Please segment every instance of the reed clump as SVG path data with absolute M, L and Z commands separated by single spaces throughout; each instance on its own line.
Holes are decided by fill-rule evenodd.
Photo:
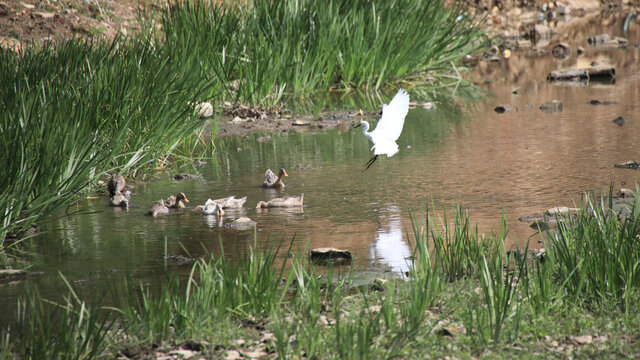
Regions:
M 425 76 L 452 76 L 455 64 L 466 55 L 482 47 L 482 35 L 473 18 L 458 5 L 446 7 L 443 1 L 394 0 L 390 1 L 281 1 L 259 0 L 247 6 L 214 5 L 204 1 L 176 1 L 163 16 L 163 34 L 173 57 L 185 58 L 196 52 L 201 62 L 203 73 L 219 80 L 216 85 L 220 93 L 229 89 L 236 100 L 252 104 L 263 104 L 269 106 L 282 102 L 284 97 L 308 98 L 309 93 L 338 88 L 362 88 L 377 89 L 388 84 L 410 79 L 416 81 Z
M 123 43 L 116 39 L 111 43 L 74 40 L 59 43 L 54 47 L 47 46 L 26 48 L 19 54 L 8 51 L 0 51 L 0 128 L 1 163 L 3 170 L 0 181 L 3 191 L 0 195 L 0 211 L 3 215 L 3 222 L 0 226 L 0 246 L 9 233 L 20 237 L 23 231 L 56 210 L 69 205 L 92 189 L 98 179 L 111 171 L 127 173 L 144 168 L 172 150 L 181 140 L 192 135 L 203 124 L 190 105 L 199 97 L 206 84 L 202 79 L 180 68 L 178 64 L 163 58 L 147 42 L 133 40 Z

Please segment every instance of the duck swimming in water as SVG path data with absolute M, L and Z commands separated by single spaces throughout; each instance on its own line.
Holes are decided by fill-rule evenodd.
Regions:
M 147 212 L 147 215 L 155 217 L 159 215 L 165 214 L 169 214 L 169 209 L 165 204 L 164 200 L 160 200 L 159 202 L 153 205 L 151 209 Z
M 215 202 L 214 200 L 208 199 L 203 208 L 202 209 L 203 214 L 208 215 L 216 215 L 220 217 L 224 214 L 224 210 L 222 209 L 221 205 Z
M 128 200 L 124 194 L 123 196 L 123 194 L 119 192 L 111 196 L 109 201 L 109 205 L 113 207 L 128 207 L 129 205 Z
M 185 193 L 181 192 L 175 195 L 171 195 L 166 201 L 165 199 L 165 205 L 169 208 L 174 209 L 181 208 L 185 208 L 185 203 L 184 205 L 183 200 L 188 203 L 189 201 L 186 196 Z
M 282 181 L 282 177 L 288 176 L 285 169 L 281 168 L 277 176 L 271 169 L 267 169 L 265 173 L 265 178 L 263 182 L 263 187 L 272 188 L 284 188 L 285 184 Z
M 107 187 L 110 197 L 115 197 L 113 196 L 117 194 L 123 192 L 126 184 L 125 178 L 124 177 L 120 175 L 114 174 L 109 180 L 107 186 Z
M 122 192 L 124 190 L 126 182 L 124 176 L 114 174 L 109 180 L 107 185 L 107 189 L 109 193 L 110 198 L 109 205 L 113 207 L 128 207 L 128 200 Z
M 268 201 L 261 201 L 257 204 L 256 208 L 262 208 L 285 207 L 298 207 L 303 206 L 304 194 L 297 197 L 275 198 Z
M 247 199 L 247 197 L 246 196 L 241 198 L 235 198 L 235 196 L 230 196 L 228 197 L 212 200 L 215 204 L 219 204 L 222 208 L 242 208 Z

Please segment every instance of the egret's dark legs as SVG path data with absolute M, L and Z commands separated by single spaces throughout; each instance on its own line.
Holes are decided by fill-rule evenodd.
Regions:
M 374 163 L 377 159 L 379 155 L 376 155 L 370 159 L 367 163 L 366 168 L 362 170 L 363 172 L 370 168 Z

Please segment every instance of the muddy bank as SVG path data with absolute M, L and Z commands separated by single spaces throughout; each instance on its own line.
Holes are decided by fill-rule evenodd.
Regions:
M 332 112 L 324 113 L 318 116 L 308 115 L 295 115 L 289 112 L 257 112 L 256 115 L 242 117 L 238 116 L 232 117 L 228 115 L 224 116 L 218 123 L 217 136 L 223 136 L 246 135 L 252 133 L 287 133 L 291 131 L 320 130 L 330 129 L 338 127 L 342 131 L 349 131 L 349 125 L 359 120 L 379 116 L 379 112 L 348 111 L 350 112 Z

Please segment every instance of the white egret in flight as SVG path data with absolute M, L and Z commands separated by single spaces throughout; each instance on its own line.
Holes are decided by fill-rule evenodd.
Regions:
M 409 104 L 409 95 L 401 88 L 388 105 L 383 105 L 382 116 L 375 129 L 371 132 L 367 132 L 371 125 L 366 121 L 361 121 L 356 127 L 363 126 L 363 135 L 375 145 L 370 149 L 374 151 L 374 157 L 369 160 L 366 167 L 363 171 L 371 167 L 377 159 L 379 155 L 384 154 L 390 157 L 398 152 L 398 148 L 396 141 L 399 137 L 402 131 L 405 118 L 408 112 Z

